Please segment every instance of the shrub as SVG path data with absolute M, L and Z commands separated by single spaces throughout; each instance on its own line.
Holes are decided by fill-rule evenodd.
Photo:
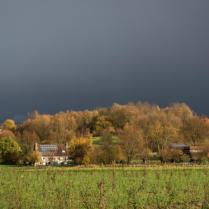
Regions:
M 34 164 L 39 162 L 41 161 L 41 157 L 39 152 L 35 151 L 32 152 L 27 154 L 28 155 L 23 155 L 22 159 L 20 160 L 22 161 L 21 164 L 30 165 L 34 165 Z
M 182 151 L 181 150 L 173 149 L 166 148 L 160 151 L 160 155 L 161 161 L 166 162 L 181 162 L 183 158 L 184 155 Z
M 2 163 L 9 164 L 17 164 L 20 156 L 21 150 L 20 146 L 18 144 L 13 138 L 9 137 L 4 137 L 0 139 L 0 158 Z

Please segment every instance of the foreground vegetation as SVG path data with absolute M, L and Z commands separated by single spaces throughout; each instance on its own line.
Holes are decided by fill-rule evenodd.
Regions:
M 40 169 L 28 167 L 19 168 L 17 167 L 0 167 L 0 208 L 3 209 L 84 209 L 136 209 L 140 208 L 155 209 L 171 209 L 175 208 L 184 209 L 192 209 L 194 208 L 209 209 L 209 189 L 208 185 L 209 179 L 209 167 L 183 167 L 167 166 L 169 167 L 129 168 L 51 168 L 44 168 Z

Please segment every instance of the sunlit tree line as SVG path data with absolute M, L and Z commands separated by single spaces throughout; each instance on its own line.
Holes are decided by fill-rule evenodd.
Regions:
M 200 116 L 196 114 L 184 103 L 176 103 L 164 108 L 146 103 L 132 103 L 125 105 L 114 104 L 108 108 L 100 108 L 89 111 L 73 111 L 61 112 L 54 115 L 39 114 L 38 112 L 31 113 L 23 122 L 16 124 L 14 120 L 8 119 L 1 124 L 0 141 L 0 155 L 2 163 L 20 163 L 22 164 L 33 163 L 39 158 L 39 153 L 34 153 L 34 143 L 40 143 L 44 144 L 46 143 L 69 144 L 69 158 L 76 164 L 102 163 L 106 164 L 113 163 L 126 163 L 141 162 L 146 163 L 148 160 L 156 158 L 162 161 L 182 161 L 189 160 L 185 154 L 178 150 L 170 150 L 169 145 L 173 143 L 183 143 L 189 145 L 195 145 L 204 147 L 204 159 L 209 151 L 209 119 L 204 116 Z

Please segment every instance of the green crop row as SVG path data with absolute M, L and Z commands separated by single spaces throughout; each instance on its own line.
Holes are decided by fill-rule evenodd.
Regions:
M 183 209 L 196 209 L 194 208 L 209 209 L 209 169 L 205 168 L 191 169 L 187 168 L 175 169 L 168 169 L 124 168 L 116 169 L 112 168 L 98 169 L 43 169 L 27 168 L 5 167 L 0 167 L 0 209 L 98 209 L 170 209 L 176 208 Z

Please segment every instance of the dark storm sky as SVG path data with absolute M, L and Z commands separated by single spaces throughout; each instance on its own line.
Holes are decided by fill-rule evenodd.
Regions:
M 159 104 L 164 106 L 170 103 L 180 101 L 188 103 L 195 111 L 204 114 L 209 114 L 209 0 L 86 0 L 0 0 L 0 119 L 7 117 L 19 118 L 34 110 L 46 113 L 52 113 L 68 109 L 84 109 L 110 105 L 114 102 L 123 103 L 131 101 L 146 101 Z

